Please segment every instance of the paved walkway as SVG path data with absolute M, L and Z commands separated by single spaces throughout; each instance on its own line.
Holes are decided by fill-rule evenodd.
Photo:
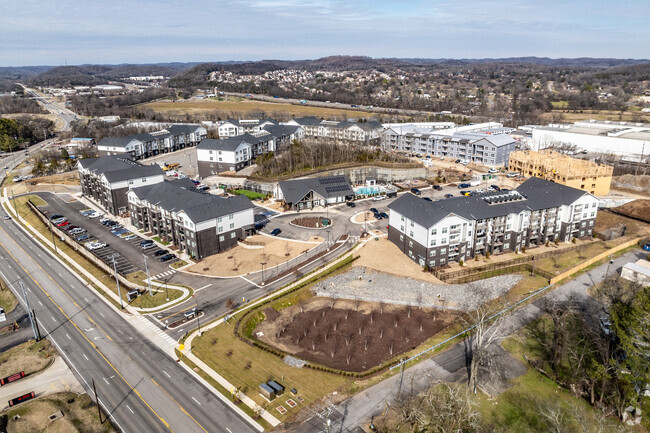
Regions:
M 7 385 L 0 387 L 0 412 L 8 407 L 8 400 L 34 391 L 37 397 L 60 392 L 68 392 L 83 393 L 85 392 L 80 384 L 61 357 L 56 357 L 53 363 L 42 372 L 29 376 Z

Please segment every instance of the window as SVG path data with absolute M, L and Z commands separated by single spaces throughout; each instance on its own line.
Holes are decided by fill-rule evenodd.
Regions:
M 595 202 L 592 203 L 592 208 L 595 208 L 597 205 L 597 203 Z
M 401 216 L 401 221 L 404 221 L 405 220 L 404 216 Z
M 402 241 L 404 241 L 404 237 L 401 233 L 400 236 L 400 241 L 404 242 Z
M 402 226 L 404 225 L 400 226 L 400 229 L 403 233 L 404 229 L 404 226 Z
M 435 267 L 435 260 L 430 260 L 429 262 L 429 266 L 431 267 Z
M 443 227 L 442 229 L 442 233 L 444 234 L 447 233 L 447 229 L 448 229 L 447 227 Z
M 446 260 L 445 258 L 443 258 L 439 259 L 440 266 L 441 265 L 445 264 Z
M 595 217 L 595 211 L 592 211 L 590 215 L 592 218 Z
M 446 248 L 441 248 L 440 252 L 442 253 L 440 254 L 446 254 L 447 251 Z
M 430 247 L 431 245 L 432 247 L 436 245 L 436 240 L 434 239 L 432 239 L 430 243 Z
M 223 242 L 225 238 L 224 235 L 220 235 L 219 237 L 219 241 L 222 242 Z
M 509 243 L 504 243 L 503 248 L 505 249 L 509 249 Z
M 218 227 L 218 231 L 219 233 L 223 232 L 223 227 Z
M 589 226 L 593 226 L 594 225 L 594 221 L 592 220 L 593 221 L 589 221 Z
M 231 239 L 236 237 L 236 233 L 234 232 L 233 231 L 230 235 L 230 237 Z
M 436 256 L 436 250 L 431 250 L 430 253 L 430 257 L 432 257 Z
M 412 220 L 410 223 L 411 228 L 412 227 L 414 227 L 414 223 Z
M 218 217 L 217 220 L 217 222 L 220 222 L 218 223 L 222 222 L 222 217 Z
M 412 247 L 413 245 L 413 241 L 409 240 L 409 247 Z
M 229 217 L 230 220 L 234 219 L 234 214 L 230 214 Z
M 511 224 L 507 224 L 506 228 L 507 230 L 511 230 Z
M 442 238 L 441 243 L 442 244 L 446 244 L 447 242 L 447 238 Z
M 435 228 L 431 230 L 431 235 L 434 235 L 435 236 L 437 232 L 437 231 Z
M 234 229 L 234 223 L 232 223 L 231 222 L 230 227 L 231 230 Z
M 409 236 L 412 237 L 414 236 L 413 231 L 410 231 L 410 232 Z
M 142 180 L 142 182 L 146 182 L 146 178 L 142 178 L 141 182 Z
M 510 233 L 508 233 L 505 235 L 505 239 L 508 240 L 509 240 L 511 236 Z

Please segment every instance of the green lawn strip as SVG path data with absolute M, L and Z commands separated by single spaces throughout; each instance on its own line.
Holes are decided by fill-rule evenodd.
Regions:
M 174 349 L 177 357 L 181 358 L 181 362 L 185 363 L 190 368 L 198 374 L 212 386 L 217 391 L 228 399 L 233 400 L 232 394 L 209 375 L 199 368 L 190 360 L 185 357 L 181 357 L 181 353 L 178 349 Z M 249 407 L 245 404 L 241 403 L 238 406 L 242 411 L 252 418 L 266 430 L 270 430 L 274 427 L 261 417 L 258 418 L 253 409 Z
M 237 189 L 233 191 L 232 192 L 236 195 L 244 195 L 251 200 L 263 199 L 267 197 L 267 195 L 244 189 Z
M 555 286 L 560 286 L 582 274 L 590 271 L 608 261 L 609 257 L 604 258 L 595 262 L 588 266 L 557 282 Z M 617 258 L 631 251 L 637 250 L 640 247 L 633 245 L 614 253 L 610 256 L 612 259 Z
M 554 257 L 546 257 L 538 260 L 535 266 L 540 269 L 551 273 L 557 275 L 579 264 L 589 258 L 597 255 L 607 250 L 604 242 L 599 241 L 595 241 L 584 245 L 582 251 L 572 250 L 562 253 Z
M 170 242 L 168 242 L 162 241 L 160 237 L 158 236 L 154 236 L 152 239 L 157 242 L 165 246 L 171 245 L 170 244 Z
M 186 262 L 182 260 L 178 260 L 170 265 L 171 268 L 173 269 L 177 269 L 187 265 L 187 262 Z
M 5 282 L 0 280 L 0 305 L 4 310 L 5 314 L 9 314 L 10 312 L 14 310 L 18 303 L 18 301 Z
M 69 246 L 58 240 L 56 242 L 57 250 L 65 254 L 73 261 L 81 266 L 98 280 L 111 291 L 117 295 L 117 287 L 114 276 L 106 273 Z M 45 225 L 31 210 L 26 204 L 28 199 L 32 199 L 32 203 L 37 203 L 33 198 L 38 196 L 22 196 L 16 198 L 16 204 L 18 211 L 21 216 L 29 225 L 40 233 L 47 239 L 51 239 L 51 233 Z M 132 302 L 135 307 L 150 308 L 167 303 L 165 293 L 157 292 L 153 297 L 149 297 L 147 293 L 148 300 L 140 300 L 141 296 Z M 114 305 L 119 307 L 119 303 L 100 289 L 94 284 L 89 285 L 94 288 Z M 129 289 L 121 285 L 122 298 L 126 306 L 127 293 Z M 170 292 L 170 299 L 175 299 L 181 296 L 182 292 L 174 290 Z M 75 268 L 69 263 L 63 257 L 59 256 L 71 269 Z M 53 249 L 43 243 L 41 244 L 53 252 Z M 138 305 L 137 302 L 141 302 L 142 306 Z

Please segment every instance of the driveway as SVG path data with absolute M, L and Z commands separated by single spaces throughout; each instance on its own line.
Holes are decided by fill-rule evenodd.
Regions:
M 332 415 L 332 432 L 353 432 L 361 426 L 366 426 L 374 416 L 382 412 L 387 404 L 396 399 L 403 393 L 415 393 L 425 389 L 434 380 L 461 382 L 468 382 L 468 362 L 467 349 L 464 341 L 452 346 L 447 350 L 406 369 L 403 375 L 397 374 L 375 385 L 337 405 Z M 587 289 L 605 278 L 607 270 L 611 274 L 618 273 L 627 262 L 633 262 L 646 255 L 642 250 L 635 250 L 615 259 L 612 265 L 605 263 L 554 289 L 550 289 L 536 301 L 518 310 L 505 318 L 500 330 L 502 336 L 506 337 L 542 315 L 545 301 L 565 302 L 571 299 L 596 317 L 601 307 L 595 300 L 586 294 Z M 507 389 L 509 380 L 526 372 L 527 367 L 503 350 L 498 342 L 489 347 L 496 356 L 496 363 L 488 370 L 483 370 L 481 374 L 488 378 L 485 387 L 488 391 L 497 393 Z M 323 421 L 319 416 L 315 416 L 291 431 L 298 432 L 323 432 Z M 320 416 L 326 416 L 326 412 L 321 412 Z

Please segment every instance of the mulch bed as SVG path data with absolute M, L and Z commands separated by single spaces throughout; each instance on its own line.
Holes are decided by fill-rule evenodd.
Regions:
M 403 353 L 414 349 L 429 338 L 442 330 L 456 314 L 452 312 L 406 307 L 381 313 L 378 307 L 371 313 L 335 307 L 326 307 L 302 313 L 298 312 L 279 335 L 268 335 L 270 345 L 275 341 L 287 347 L 294 347 L 296 357 L 342 370 L 356 372 L 367 370 Z
M 327 221 L 327 218 L 317 217 L 301 217 L 291 221 L 291 224 L 302 227 L 308 228 L 323 228 L 323 221 Z M 318 223 L 318 227 L 317 226 Z

